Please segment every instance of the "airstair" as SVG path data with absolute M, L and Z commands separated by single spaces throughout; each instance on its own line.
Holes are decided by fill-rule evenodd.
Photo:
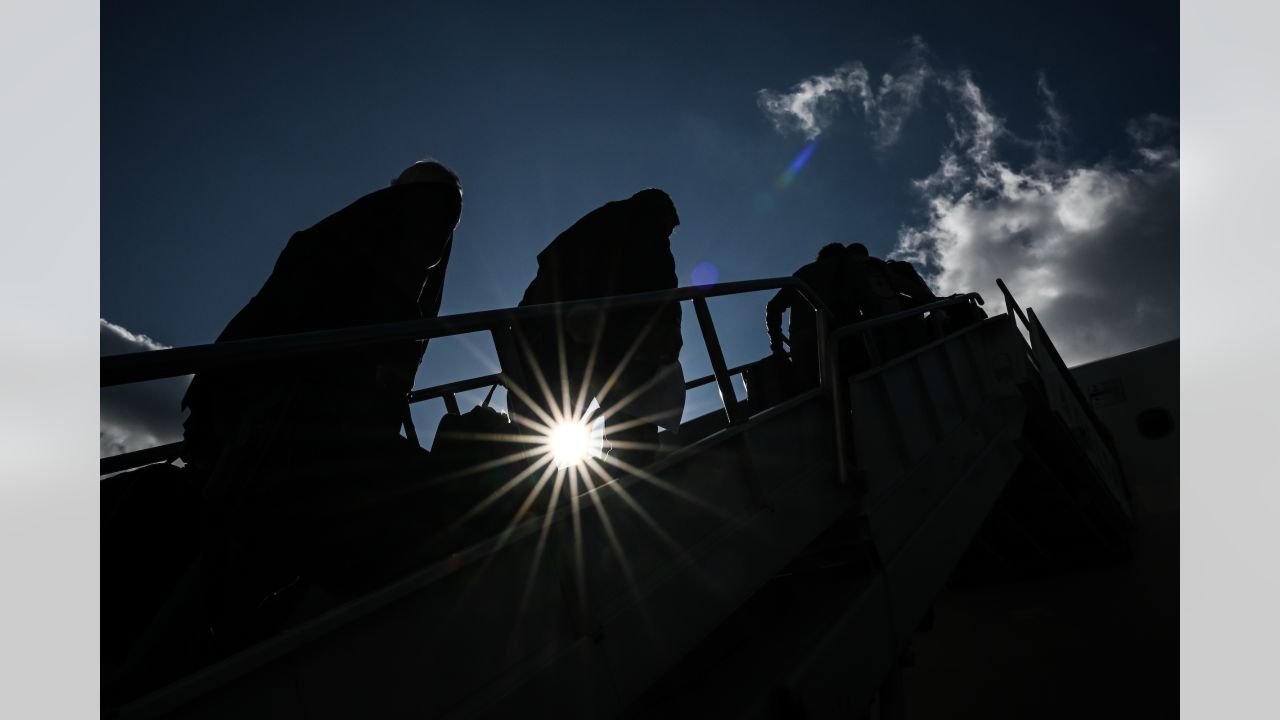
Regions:
M 299 621 L 266 640 L 107 711 L 121 718 L 288 717 L 504 717 L 518 715 L 577 717 L 862 717 L 882 690 L 945 585 L 1086 562 L 1123 553 L 1131 512 L 1114 448 L 1032 311 L 1024 313 L 1001 283 L 1009 313 L 988 318 L 848 377 L 840 376 L 841 350 L 899 322 L 982 298 L 970 294 L 828 332 L 820 302 L 795 278 L 777 278 L 612 298 L 606 307 L 635 307 L 676 300 L 693 304 L 714 373 L 687 385 L 717 384 L 723 409 L 687 422 L 657 461 L 607 483 L 554 483 L 565 496 L 554 508 L 336 608 Z M 385 341 L 489 331 L 504 373 L 413 392 L 411 401 L 442 400 L 457 413 L 456 392 L 519 380 L 520 364 L 509 330 L 512 321 L 553 313 L 557 306 L 536 306 L 411 322 L 102 358 L 102 386 L 176 376 L 261 358 L 279 359 Z M 748 367 L 727 368 L 706 299 L 794 285 L 818 309 L 822 384 L 764 409 L 736 400 L 731 379 Z M 103 474 L 177 457 L 177 445 L 102 460 Z

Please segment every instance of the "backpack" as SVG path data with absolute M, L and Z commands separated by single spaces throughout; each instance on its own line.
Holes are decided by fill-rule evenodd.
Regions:
M 883 261 L 873 258 L 860 262 L 849 262 L 848 267 L 849 277 L 852 294 L 863 318 L 872 318 L 896 312 L 904 308 L 903 299 L 894 286 L 893 278 Z
M 800 380 L 796 375 L 791 359 L 787 355 L 771 354 L 745 367 L 743 374 L 743 381 L 746 391 L 748 412 L 753 415 L 781 402 L 796 394 L 800 389 Z
M 986 312 L 975 304 L 969 302 L 945 308 L 944 312 L 946 317 L 943 329 L 945 334 L 954 333 L 966 327 L 980 322 L 988 317 Z
M 430 450 L 434 466 L 442 473 L 452 473 L 478 467 L 490 461 L 531 449 L 536 445 L 515 440 L 515 436 L 522 434 L 522 427 L 510 421 L 507 415 L 488 406 L 498 385 L 491 387 L 482 404 L 462 414 L 447 413 L 441 418 Z M 509 474 L 508 467 L 520 469 L 526 461 L 518 461 L 496 469 Z

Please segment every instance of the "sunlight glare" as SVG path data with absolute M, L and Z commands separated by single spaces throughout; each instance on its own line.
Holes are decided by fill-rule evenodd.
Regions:
M 554 456 L 558 468 L 566 468 L 579 464 L 589 455 L 590 447 L 590 429 L 580 421 L 571 421 L 558 424 L 551 432 L 548 445 Z

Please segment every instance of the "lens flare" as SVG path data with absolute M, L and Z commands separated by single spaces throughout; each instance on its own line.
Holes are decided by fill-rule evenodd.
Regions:
M 698 263 L 691 272 L 691 280 L 693 284 L 700 287 L 714 284 L 718 281 L 719 275 L 717 267 L 713 264 L 706 261 Z
M 777 182 L 778 189 L 784 189 L 790 186 L 795 180 L 800 171 L 807 163 L 817 145 L 816 139 L 809 142 L 805 147 L 793 160 L 787 169 L 782 173 Z
M 590 430 L 584 423 L 577 421 L 558 423 L 551 431 L 548 441 L 548 446 L 555 459 L 558 468 L 566 468 L 577 465 L 589 456 L 590 450 Z

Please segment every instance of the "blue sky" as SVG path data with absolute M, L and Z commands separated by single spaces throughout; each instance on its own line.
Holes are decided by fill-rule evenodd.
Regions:
M 1071 359 L 1083 361 L 1177 336 L 1178 6 L 1165 3 L 1078 3 L 1062 8 L 1026 3 L 738 3 L 376 4 L 230 2 L 214 4 L 139 3 L 102 9 L 102 174 L 101 311 L 104 341 L 146 335 L 157 344 L 186 345 L 210 341 L 263 282 L 289 235 L 389 181 L 405 164 L 432 155 L 457 170 L 465 186 L 464 210 L 444 294 L 444 314 L 514 305 L 534 273 L 536 255 L 556 234 L 591 209 L 650 185 L 669 191 L 683 219 L 672 241 L 682 285 L 706 262 L 723 281 L 790 274 L 827 242 L 863 241 L 875 254 L 905 253 L 921 260 L 942 292 L 977 288 L 991 300 L 997 273 L 1034 304 Z M 711 305 L 730 363 L 749 361 L 767 352 L 761 295 Z M 433 343 L 418 381 L 425 385 L 490 372 L 493 353 L 485 337 Z M 769 113 L 760 91 L 794 100 L 807 80 L 836 78 L 839 88 L 814 101 L 816 146 L 789 183 L 780 178 L 812 140 L 794 113 Z M 686 313 L 684 365 L 690 377 L 708 369 L 691 311 Z M 887 72 L 896 81 L 920 78 L 916 91 L 877 95 Z M 847 82 L 856 66 L 865 69 L 874 108 Z M 715 391 L 691 398 L 691 411 L 711 407 Z M 423 408 L 420 427 L 433 428 L 438 409 Z M 1126 272 L 1154 277 L 1133 288 Z M 886 140 L 885 118 L 901 126 Z

